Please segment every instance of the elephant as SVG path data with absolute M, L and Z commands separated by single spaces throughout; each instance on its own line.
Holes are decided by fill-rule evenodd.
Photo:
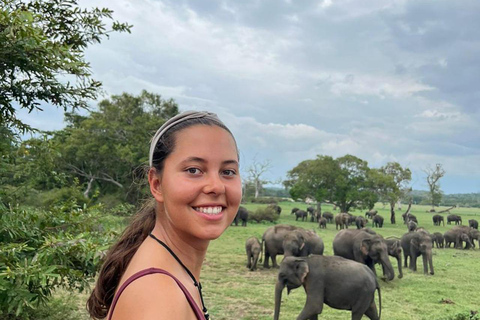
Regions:
M 321 211 L 317 210 L 315 210 L 315 221 L 318 223 L 322 217 Z
M 365 218 L 373 218 L 373 216 L 374 216 L 379 212 L 376 210 L 372 210 L 374 209 L 367 211 L 365 214 Z
M 356 223 L 357 229 L 361 229 L 365 227 L 368 222 L 369 221 L 361 216 L 357 216 L 355 221 Z
M 295 207 L 293 209 L 292 207 L 291 214 L 293 214 L 299 210 L 301 210 L 299 208 Z
M 302 210 L 297 210 L 295 213 L 296 219 L 295 219 L 297 222 L 300 217 L 304 222 L 307 217 L 308 217 L 308 213 L 306 211 Z
M 306 210 L 308 215 L 309 214 L 311 218 L 310 219 L 311 222 L 314 222 L 315 212 L 315 211 L 314 207 L 310 207 L 312 206 L 308 207 Z
M 445 244 L 445 240 L 443 234 L 439 232 L 436 232 L 432 234 L 432 244 L 437 246 L 435 247 L 437 248 L 444 248 Z
M 402 266 L 402 250 L 401 246 L 400 239 L 395 237 L 390 237 L 392 238 L 386 238 L 385 241 L 387 245 L 388 255 L 396 258 L 397 262 L 397 265 L 399 273 L 398 278 L 402 278 L 403 277 Z
M 249 215 L 248 211 L 245 207 L 241 206 L 240 206 L 235 217 L 233 223 L 234 221 L 235 226 L 238 226 L 238 220 L 239 218 L 242 222 L 242 226 L 246 227 L 247 226 L 248 216 Z
M 335 216 L 335 222 L 337 231 L 339 226 L 340 226 L 340 229 L 348 228 L 348 224 L 349 216 L 347 213 L 340 213 Z
M 323 217 L 322 216 L 319 220 L 319 228 L 324 229 L 326 229 L 327 221 L 327 219 Z
M 440 223 L 443 223 L 443 227 L 445 225 L 444 218 L 443 216 L 437 214 L 432 217 L 433 223 L 436 226 L 440 226 Z
M 278 205 L 274 203 L 269 205 L 268 206 L 268 207 L 273 209 L 279 216 L 282 210 L 282 208 Z
M 304 307 L 296 319 L 301 320 L 318 320 L 318 315 L 322 313 L 324 302 L 332 308 L 344 310 L 351 310 L 351 320 L 360 320 L 364 314 L 371 320 L 379 320 L 381 315 L 381 295 L 379 283 L 370 269 L 366 266 L 354 261 L 335 256 L 313 256 L 299 258 L 287 257 L 282 261 L 275 287 L 275 299 L 274 320 L 279 320 L 282 292 L 286 286 L 288 292 L 303 285 L 306 293 L 306 301 Z M 378 290 L 380 315 L 378 312 L 374 297 L 376 289 Z
M 264 268 L 269 268 L 269 260 L 271 257 L 273 267 L 278 267 L 276 260 L 276 256 L 279 254 L 283 254 L 283 240 L 287 233 L 301 228 L 289 225 L 279 224 L 268 228 L 264 233 L 262 237 L 262 246 L 264 250 Z
M 251 237 L 246 240 L 246 245 L 245 245 L 247 257 L 247 268 L 249 268 L 251 272 L 252 271 L 256 270 L 258 260 L 261 255 L 262 251 L 262 246 L 258 238 L 254 237 Z
M 286 234 L 283 240 L 282 246 L 283 246 L 284 257 L 290 256 L 294 256 L 298 257 L 303 256 L 307 256 L 311 254 L 315 254 L 322 255 L 324 251 L 324 245 L 323 241 L 315 232 L 299 228 L 299 229 L 291 231 Z
M 451 229 L 446 231 L 444 234 L 445 243 L 445 247 L 449 247 L 453 242 L 455 248 L 462 249 L 463 247 L 463 242 L 467 243 L 466 244 L 464 249 L 469 249 L 474 247 L 472 242 L 470 238 L 470 234 L 471 228 L 466 226 L 456 226 Z
M 410 258 L 410 270 L 417 271 L 417 266 L 416 262 L 418 257 L 422 254 L 424 270 L 424 274 L 428 274 L 428 267 L 430 267 L 430 274 L 434 275 L 433 261 L 432 252 L 432 242 L 431 237 L 427 232 L 423 230 L 419 232 L 409 232 L 403 235 L 401 239 L 401 245 L 403 250 L 404 258 L 404 267 L 406 268 L 408 264 L 408 258 Z
M 415 215 L 405 212 L 407 213 L 402 214 L 402 217 L 405 225 L 406 223 L 407 225 L 408 221 L 412 220 L 418 224 L 418 221 Z
M 385 240 L 379 235 L 369 233 L 362 229 L 346 229 L 338 232 L 333 241 L 333 247 L 334 255 L 339 256 L 365 264 L 375 273 L 376 273 L 374 265 L 378 263 L 382 265 L 383 272 L 386 279 L 390 281 L 394 279 L 394 270 L 388 256 L 388 249 Z
M 475 247 L 474 239 L 475 240 L 477 240 L 480 249 L 480 231 L 477 229 L 473 229 L 473 227 L 470 231 L 470 239 L 472 243 L 473 247 Z
M 460 216 L 453 214 L 451 214 L 447 216 L 447 224 L 451 224 L 452 221 L 456 222 L 455 223 L 455 225 L 461 225 L 462 223 L 462 218 Z
M 469 224 L 470 227 L 478 230 L 478 221 L 474 219 L 470 219 L 472 220 L 468 220 Z
M 412 232 L 416 230 L 418 225 L 417 224 L 417 223 L 412 220 L 410 220 L 409 222 L 408 220 L 407 227 L 409 232 Z
M 382 228 L 383 226 L 384 218 L 378 214 L 374 216 L 372 220 L 372 227 L 377 227 Z
M 276 256 L 279 254 L 284 254 L 284 240 L 287 235 L 294 231 L 301 230 L 305 241 L 305 247 L 301 249 L 301 255 L 307 255 L 305 254 L 315 253 L 319 254 L 323 252 L 324 247 L 323 242 L 315 233 L 306 230 L 300 227 L 282 224 L 269 227 L 264 233 L 262 237 L 262 246 L 264 249 L 264 268 L 269 268 L 269 259 L 271 258 L 273 267 L 278 267 L 276 260 Z M 293 243 L 288 250 L 293 251 L 295 246 Z M 321 243 L 317 240 L 320 239 Z
M 349 226 L 353 224 L 355 224 L 356 220 L 356 216 L 353 215 L 349 213 L 347 213 L 348 217 L 348 219 L 347 223 Z
M 333 222 L 334 216 L 331 212 L 325 212 L 322 214 L 322 218 L 323 216 L 326 220 L 327 218 L 327 222 Z

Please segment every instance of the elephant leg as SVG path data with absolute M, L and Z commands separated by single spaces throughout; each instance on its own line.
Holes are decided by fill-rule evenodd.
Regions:
M 276 253 L 275 255 L 271 255 L 272 263 L 272 267 L 274 268 L 278 268 L 278 265 L 276 259 Z
M 251 269 L 252 265 L 252 257 L 250 253 L 248 253 L 247 256 L 247 268 Z
M 267 249 L 265 249 L 265 255 L 264 264 L 264 268 L 269 268 L 269 263 L 270 255 Z
M 305 305 L 303 309 L 297 318 L 297 320 L 305 320 L 318 319 L 318 314 L 321 314 L 323 310 L 323 304 L 324 298 L 323 293 L 316 294 L 311 292 L 307 292 L 307 297 Z
M 410 257 L 410 269 L 414 271 L 417 271 L 417 264 L 416 266 L 417 255 L 414 253 L 412 253 Z
M 408 268 L 408 258 L 409 256 L 406 250 L 403 251 L 404 259 L 404 268 Z
M 365 312 L 364 314 L 370 319 L 373 320 L 378 320 L 380 319 L 378 313 L 376 305 L 374 301 L 373 300 L 369 307 Z M 353 315 L 352 318 L 353 320 Z M 360 317 L 359 319 L 361 319 Z

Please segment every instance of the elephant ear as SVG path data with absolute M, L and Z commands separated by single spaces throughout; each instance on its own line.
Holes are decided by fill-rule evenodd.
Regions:
M 309 269 L 307 261 L 304 259 L 298 259 L 296 260 L 295 261 L 295 272 L 298 278 L 301 282 L 303 284 L 307 275 L 308 275 Z
M 354 257 L 356 261 L 361 262 L 363 263 L 368 255 L 371 244 L 371 239 L 369 238 L 363 238 L 358 242 L 358 246 L 357 247 L 354 251 Z
M 418 249 L 420 245 L 419 242 L 419 238 L 417 237 L 413 237 L 415 238 L 412 238 L 410 242 L 411 246 L 415 248 L 416 249 Z

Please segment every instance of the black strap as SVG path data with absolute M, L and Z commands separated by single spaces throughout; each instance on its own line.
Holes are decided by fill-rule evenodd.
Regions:
M 155 240 L 167 250 L 176 260 L 184 269 L 191 278 L 192 279 L 194 284 L 197 288 L 199 293 L 203 309 L 204 315 L 206 320 L 209 320 L 209 316 L 207 308 L 205 306 L 202 293 L 202 287 L 200 282 L 197 282 L 194 276 L 191 272 L 183 263 L 178 257 L 166 244 L 151 233 L 149 233 L 149 236 Z

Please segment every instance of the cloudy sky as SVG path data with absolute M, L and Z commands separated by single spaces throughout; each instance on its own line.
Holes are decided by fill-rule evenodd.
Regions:
M 368 161 L 370 167 L 379 167 L 390 161 L 396 161 L 413 171 L 412 185 L 414 189 L 427 189 L 423 169 L 441 162 L 446 172 L 440 184 L 445 193 L 480 192 L 480 18 L 480 1 L 425 1 L 285 0 L 200 1 L 196 0 L 80 0 L 81 6 L 95 6 L 112 8 L 116 19 L 133 25 L 132 34 L 112 34 L 109 40 L 89 48 L 86 55 L 96 79 L 102 81 L 107 95 L 125 92 L 137 94 L 143 89 L 177 100 L 181 109 L 209 110 L 217 113 L 234 132 L 241 152 L 241 163 L 244 169 L 256 162 L 270 161 L 272 167 L 264 178 L 273 180 L 286 178 L 286 172 L 305 159 L 312 159 L 318 154 L 338 157 L 349 153 Z M 23 116 L 28 122 L 44 129 L 60 129 L 64 125 L 61 113 L 48 108 L 45 112 Z

